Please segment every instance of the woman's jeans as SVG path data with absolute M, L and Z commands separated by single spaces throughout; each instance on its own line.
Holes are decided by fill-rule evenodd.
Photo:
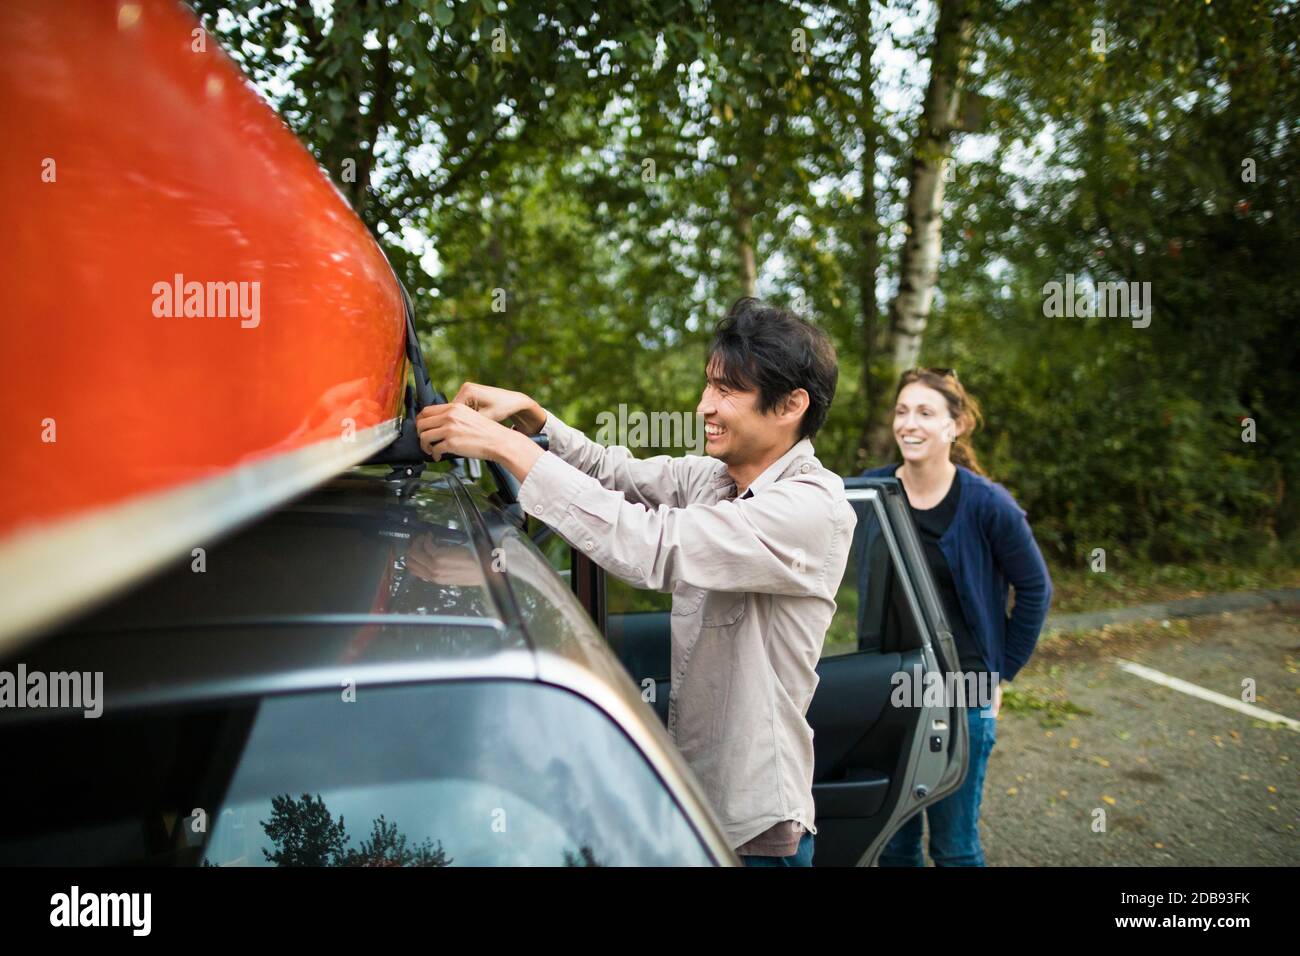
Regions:
M 766 866 L 775 867 L 812 866 L 814 836 L 809 832 L 804 832 L 794 854 L 786 857 L 772 856 L 741 856 L 740 859 L 745 866 L 756 867 L 762 867 Z
M 978 831 L 979 812 L 988 758 L 995 743 L 997 720 L 977 708 L 967 708 L 970 748 L 968 772 L 959 789 L 910 818 L 887 844 L 879 860 L 879 866 L 925 866 L 922 848 L 922 812 L 928 818 L 930 836 L 930 855 L 936 866 L 964 866 L 983 867 L 985 862 Z

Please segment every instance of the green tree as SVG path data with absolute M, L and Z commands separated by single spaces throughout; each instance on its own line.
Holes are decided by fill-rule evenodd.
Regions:
M 275 847 L 274 851 L 262 850 L 266 860 L 277 866 L 338 866 L 345 858 L 348 839 L 342 816 L 335 821 L 318 793 L 315 798 L 305 793 L 297 801 L 288 794 L 272 797 L 272 812 L 270 820 L 259 822 Z
M 440 841 L 436 845 L 429 839 L 408 848 L 406 835 L 399 833 L 395 823 L 387 823 L 383 815 L 373 821 L 371 838 L 362 841 L 359 850 L 348 852 L 342 865 L 368 867 L 441 867 L 450 865 L 453 861 L 447 857 Z
M 695 407 L 710 327 L 734 297 L 751 289 L 808 313 L 831 333 L 841 356 L 840 390 L 816 446 L 823 461 L 846 473 L 893 455 L 884 412 L 899 364 L 953 365 L 986 406 L 986 430 L 975 443 L 994 476 L 1010 485 L 1059 559 L 1102 545 L 1155 559 L 1182 561 L 1265 546 L 1300 523 L 1300 444 L 1295 417 L 1296 194 L 1297 8 L 1272 0 L 1155 6 L 1130 0 L 1056 4 L 837 0 L 824 4 L 706 0 L 516 3 L 340 0 L 328 8 L 286 0 L 198 2 L 200 11 L 374 227 L 413 294 L 434 378 L 450 387 L 467 378 L 521 387 L 584 429 L 619 402 L 656 411 Z M 1087 281 L 1150 282 L 1155 318 L 1144 330 L 1113 319 L 1047 319 L 1043 286 L 1069 273 Z M 1242 442 L 1243 418 L 1256 422 L 1257 441 Z M 342 179 L 342 162 L 355 157 L 358 179 Z M 918 69 L 878 71 L 904 57 Z

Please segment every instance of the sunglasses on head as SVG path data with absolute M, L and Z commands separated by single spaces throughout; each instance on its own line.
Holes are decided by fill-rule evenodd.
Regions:
M 941 367 L 918 367 L 911 370 L 915 373 L 919 373 L 923 372 L 937 375 L 941 377 L 952 377 L 954 380 L 959 381 L 957 370 L 955 368 Z

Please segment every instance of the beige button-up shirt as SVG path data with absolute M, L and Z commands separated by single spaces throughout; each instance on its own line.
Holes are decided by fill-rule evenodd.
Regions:
M 783 820 L 795 820 L 815 835 L 813 796 L 813 732 L 805 717 L 818 680 L 815 668 L 836 606 L 835 595 L 844 573 L 856 518 L 839 477 L 821 466 L 808 439 L 801 440 L 753 481 L 746 495 L 740 498 L 723 462 L 707 456 L 658 456 L 640 460 L 621 446 L 604 447 L 549 414 L 544 429 L 551 449 L 533 465 L 519 491 L 520 503 L 608 572 L 636 587 L 671 592 L 671 683 L 667 729 L 697 775 L 735 849 Z

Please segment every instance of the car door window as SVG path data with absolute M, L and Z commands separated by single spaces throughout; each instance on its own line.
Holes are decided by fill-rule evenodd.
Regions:
M 827 657 L 847 654 L 893 652 L 919 646 L 921 639 L 916 617 L 908 598 L 904 576 L 900 571 L 877 496 L 863 488 L 849 491 L 849 498 L 858 519 L 845 573 L 837 593 L 837 610 L 827 633 L 822 656 Z
M 611 575 L 606 575 L 606 597 L 608 613 L 621 615 L 662 613 L 671 611 L 672 603 L 672 593 L 636 588 Z
M 531 539 L 556 573 L 567 582 L 571 580 L 571 571 L 573 560 L 572 548 L 563 538 L 552 529 L 536 519 L 530 519 L 528 529 Z

